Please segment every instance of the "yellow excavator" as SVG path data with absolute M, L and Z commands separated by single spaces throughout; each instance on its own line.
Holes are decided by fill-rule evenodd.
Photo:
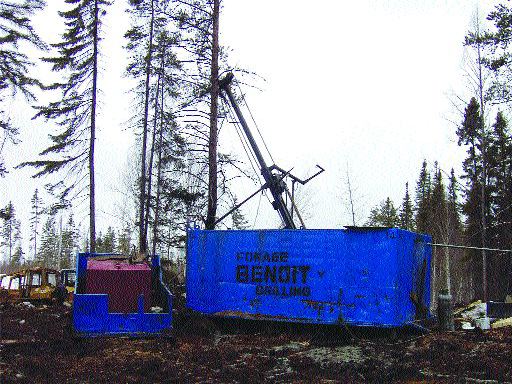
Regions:
M 43 302 L 50 303 L 55 298 L 59 283 L 59 271 L 49 268 L 37 267 L 18 271 L 3 277 L 0 292 L 0 303 L 25 301 L 36 302 Z
M 55 294 L 59 280 L 59 271 L 52 269 L 39 267 L 41 268 L 33 268 L 26 270 L 25 277 L 25 281 L 23 287 L 23 298 L 27 299 L 30 301 L 40 301 L 51 302 Z
M 13 302 L 19 301 L 22 297 L 22 292 L 21 288 L 24 283 L 24 278 L 25 274 L 24 271 L 18 271 L 2 277 L 0 289 L 0 303 Z
M 76 273 L 75 269 L 62 269 L 60 272 L 60 280 L 66 291 L 65 293 L 66 295 L 66 301 L 73 302 L 74 293 L 75 289 Z

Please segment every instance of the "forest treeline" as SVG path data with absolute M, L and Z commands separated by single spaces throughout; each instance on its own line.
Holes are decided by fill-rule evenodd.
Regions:
M 154 252 L 169 254 L 171 247 L 183 247 L 186 227 L 191 222 L 200 223 L 207 228 L 247 228 L 247 220 L 236 210 L 226 222 L 216 224 L 217 206 L 225 211 L 237 204 L 237 198 L 228 183 L 245 172 L 243 164 L 229 154 L 218 152 L 218 133 L 229 112 L 219 101 L 219 78 L 228 71 L 236 71 L 239 76 L 250 75 L 247 71 L 229 66 L 229 59 L 219 37 L 220 0 L 129 0 L 125 2 L 131 25 L 124 35 L 126 58 L 125 75 L 133 81 L 133 104 L 129 128 L 137 139 L 137 156 L 132 160 L 135 179 L 130 187 L 131 203 L 136 209 L 102 234 L 96 232 L 96 204 L 95 173 L 100 164 L 95 164 L 96 121 L 102 100 L 100 69 L 105 63 L 104 41 L 109 38 L 103 22 L 112 4 L 106 0 L 63 0 L 58 4 L 63 33 L 43 42 L 32 26 L 33 16 L 46 7 L 45 0 L 5 0 L 0 3 L 0 177 L 19 168 L 33 169 L 35 178 L 43 180 L 46 188 L 33 191 L 30 223 L 20 223 L 12 203 L 0 200 L 2 221 L 1 244 L 5 262 L 11 267 L 28 262 L 58 267 L 69 266 L 76 249 L 100 252 Z M 460 175 L 445 172 L 432 158 L 422 163 L 415 187 L 405 184 L 405 196 L 398 207 L 388 198 L 372 210 L 367 224 L 400 227 L 432 235 L 434 243 L 467 245 L 478 248 L 511 249 L 512 231 L 512 175 L 510 131 L 506 113 L 511 101 L 511 58 L 509 44 L 512 32 L 512 7 L 506 3 L 495 7 L 484 21 L 477 20 L 463 42 L 471 57 L 467 70 L 471 94 L 458 97 L 453 106 L 460 112 L 454 131 L 467 153 Z M 435 247 L 432 266 L 432 292 L 448 288 L 459 302 L 479 298 L 502 299 L 509 290 L 511 266 L 509 254 L 493 251 L 449 249 Z M 22 95 L 34 109 L 34 119 L 48 127 L 48 142 L 39 149 L 39 156 L 21 164 L 5 164 L 2 157 L 3 147 L 19 145 L 19 127 L 14 125 L 4 103 L 14 95 Z M 88 227 L 76 228 L 72 212 L 79 205 L 88 207 Z M 37 76 L 40 65 L 48 65 L 54 75 L 51 83 Z M 29 249 L 23 250 L 22 226 L 27 228 Z
M 461 165 L 462 173 L 457 180 L 453 168 L 449 174 L 435 163 L 429 168 L 426 160 L 422 165 L 416 185 L 414 200 L 410 197 L 407 183 L 403 200 L 397 208 L 389 197 L 372 209 L 367 225 L 396 226 L 431 235 L 434 244 L 462 245 L 470 248 L 462 250 L 439 246 L 433 248 L 432 277 L 432 297 L 441 289 L 448 289 L 459 303 L 475 299 L 504 300 L 507 295 L 512 294 L 512 261 L 510 251 L 512 247 L 512 151 L 511 132 L 506 113 L 512 100 L 510 41 L 512 36 L 512 9 L 508 3 L 494 7 L 484 23 L 476 18 L 474 26 L 467 34 L 464 43 L 472 59 L 466 64 L 469 84 L 472 93 L 469 100 L 459 107 L 460 118 L 454 129 L 458 139 L 458 145 L 466 148 L 466 156 Z
M 3 221 L 2 246 L 5 262 L 12 266 L 27 261 L 55 266 L 68 265 L 68 243 L 76 250 L 127 252 L 134 247 L 140 252 L 155 252 L 169 254 L 170 247 L 183 247 L 186 227 L 191 221 L 212 228 L 215 224 L 217 205 L 227 210 L 236 204 L 236 197 L 229 188 L 228 180 L 236 176 L 241 163 L 229 155 L 217 151 L 217 122 L 227 118 L 226 110 L 218 102 L 218 80 L 227 70 L 237 72 L 240 78 L 248 72 L 228 66 L 225 51 L 218 41 L 220 0 L 128 0 L 126 6 L 131 23 L 124 35 L 126 58 L 125 76 L 133 80 L 133 103 L 130 127 L 136 138 L 139 153 L 130 172 L 137 175 L 130 188 L 131 204 L 137 207 L 136 214 L 118 219 L 118 229 L 111 228 L 103 235 L 96 232 L 95 168 L 102 165 L 95 164 L 96 121 L 101 100 L 99 69 L 105 64 L 104 40 L 108 38 L 108 32 L 103 29 L 105 18 L 112 4 L 105 0 L 62 0 L 58 12 L 63 24 L 63 33 L 52 41 L 43 42 L 32 26 L 33 16 L 47 5 L 43 0 L 10 0 L 0 2 L 0 54 L 3 60 L 0 84 L 1 100 L 22 93 L 35 110 L 33 119 L 44 121 L 49 129 L 47 146 L 41 146 L 38 158 L 18 164 L 5 164 L 0 156 L 0 175 L 26 167 L 34 169 L 34 177 L 44 181 L 44 191 L 34 191 L 35 198 L 45 194 L 44 204 L 37 208 L 32 207 L 30 250 L 22 250 L 21 226 L 12 203 L 8 203 L 0 212 Z M 0 110 L 2 142 L 18 145 L 19 127 L 13 126 L 8 111 Z M 75 229 L 72 213 L 77 205 L 88 206 L 89 228 Z M 220 227 L 244 228 L 247 222 L 240 211 L 233 213 Z M 55 75 L 53 83 L 37 78 L 35 68 L 47 64 Z M 54 247 L 59 255 L 50 256 L 45 250 Z M 56 238 L 52 245 L 47 244 L 50 238 Z

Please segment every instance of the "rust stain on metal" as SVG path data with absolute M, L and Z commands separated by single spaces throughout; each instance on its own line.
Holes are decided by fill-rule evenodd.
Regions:
M 270 315 L 255 313 L 248 313 L 241 311 L 234 311 L 228 310 L 214 313 L 213 316 L 226 317 L 236 317 L 248 320 L 269 320 L 292 321 L 303 321 L 307 322 L 311 320 L 306 318 L 296 317 L 289 317 L 281 315 Z

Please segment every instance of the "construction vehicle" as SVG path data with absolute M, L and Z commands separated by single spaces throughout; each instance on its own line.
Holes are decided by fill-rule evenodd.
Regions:
M 22 286 L 22 298 L 30 301 L 50 303 L 55 296 L 59 281 L 59 272 L 55 269 L 40 267 L 35 268 L 26 269 L 24 282 Z
M 13 302 L 19 301 L 22 297 L 22 287 L 24 283 L 24 272 L 16 272 L 11 274 L 3 276 L 1 281 L 0 294 L 0 303 Z
M 66 301 L 71 302 L 73 301 L 74 292 L 75 288 L 76 276 L 76 270 L 74 269 L 62 269 L 60 272 L 60 280 L 66 291 Z
M 75 334 L 80 337 L 107 336 L 120 336 L 140 337 L 162 335 L 171 329 L 172 323 L 172 296 L 169 290 L 163 282 L 160 264 L 160 258 L 156 255 L 136 261 L 131 257 L 120 255 L 106 254 L 80 253 L 77 258 L 76 279 L 73 303 L 73 326 Z
M 0 302 L 16 302 L 23 301 L 51 303 L 55 295 L 58 288 L 59 278 L 59 272 L 53 269 L 41 267 L 37 267 L 18 271 L 6 276 L 2 280 L 2 291 L 0 291 Z

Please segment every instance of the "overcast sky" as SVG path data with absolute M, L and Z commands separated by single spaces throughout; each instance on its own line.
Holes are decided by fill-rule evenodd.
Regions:
M 412 193 L 424 157 L 431 163 L 437 160 L 443 170 L 459 169 L 465 151 L 456 145 L 455 126 L 449 120 L 460 121 L 462 117 L 456 115 L 449 96 L 453 92 L 468 98 L 463 72 L 464 49 L 462 43 L 477 8 L 476 0 L 439 0 L 277 1 L 263 0 L 255 1 L 225 0 L 221 18 L 221 44 L 230 47 L 230 64 L 257 72 L 264 80 L 256 83 L 261 90 L 244 88 L 249 106 L 277 164 L 286 169 L 293 168 L 296 176 L 305 177 L 314 172 L 317 163 L 327 171 L 309 183 L 307 190 L 311 207 L 307 227 L 330 228 L 352 224 L 346 203 L 346 175 L 348 166 L 354 195 L 357 224 L 363 224 L 371 208 L 389 196 L 397 206 L 401 203 L 407 181 Z M 103 90 L 97 149 L 97 200 L 99 229 L 104 231 L 109 224 L 118 224 L 120 198 L 116 191 L 125 171 L 129 153 L 134 151 L 132 133 L 125 130 L 130 111 L 129 81 L 122 76 L 126 62 L 122 36 L 129 25 L 122 0 L 117 0 L 110 9 L 104 30 L 108 33 L 104 41 L 103 74 L 100 85 Z M 29 158 L 44 146 L 45 123 L 29 121 L 31 111 L 13 102 L 10 107 L 14 120 L 23 127 L 21 145 L 8 148 L 5 156 L 10 166 Z M 30 179 L 30 171 L 13 171 L 0 182 L 0 205 L 4 206 L 12 199 L 26 230 L 29 225 L 30 198 L 37 183 Z M 36 28 L 48 42 L 54 42 L 62 21 L 55 15 L 61 1 L 51 0 L 49 6 L 36 20 Z M 260 228 L 275 225 L 277 215 L 263 198 L 256 218 L 257 198 L 244 209 L 250 223 Z M 235 152 L 239 145 L 228 132 L 233 126 L 226 126 L 220 134 L 221 146 Z M 239 199 L 243 198 L 255 189 L 253 183 L 238 181 Z M 485 16 L 493 2 L 480 6 L 480 13 Z M 76 218 L 86 226 L 86 214 L 81 212 Z

